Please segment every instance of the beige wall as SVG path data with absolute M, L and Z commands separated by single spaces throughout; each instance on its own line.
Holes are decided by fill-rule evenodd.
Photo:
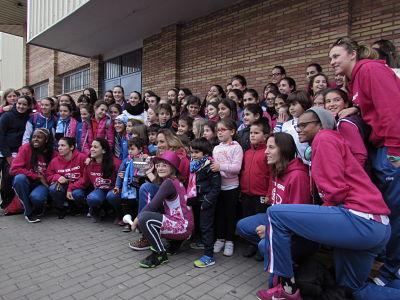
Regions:
M 19 88 L 24 85 L 23 56 L 23 38 L 0 32 L 0 90 L 4 91 L 9 88 Z

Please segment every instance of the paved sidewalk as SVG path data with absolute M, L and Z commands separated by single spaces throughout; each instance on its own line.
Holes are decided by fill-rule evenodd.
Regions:
M 0 216 L 0 299 L 144 299 L 194 299 L 198 300 L 215 299 L 256 299 L 255 294 L 257 290 L 266 286 L 266 275 L 262 272 L 263 264 L 241 256 L 242 249 L 237 249 L 234 257 L 227 258 L 220 254 L 216 255 L 217 265 L 203 269 L 193 268 L 193 261 L 199 257 L 202 251 L 189 249 L 169 258 L 169 263 L 152 270 L 138 268 L 138 261 L 146 256 L 148 252 L 135 252 L 128 247 L 129 240 L 137 238 L 138 234 L 121 233 L 121 228 L 108 221 L 98 224 L 85 217 L 67 217 L 63 220 L 59 220 L 54 216 L 47 216 L 41 223 L 29 224 L 24 220 L 22 215 L 14 216 Z

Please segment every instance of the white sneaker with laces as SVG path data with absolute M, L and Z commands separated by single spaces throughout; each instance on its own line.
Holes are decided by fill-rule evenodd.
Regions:
M 232 241 L 226 241 L 225 244 L 223 254 L 225 256 L 232 256 L 234 251 L 234 245 Z
M 223 249 L 225 244 L 225 240 L 220 239 L 216 239 L 218 240 L 214 243 L 214 253 L 219 253 Z

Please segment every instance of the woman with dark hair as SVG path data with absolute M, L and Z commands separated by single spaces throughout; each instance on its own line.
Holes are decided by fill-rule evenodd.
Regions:
M 118 85 L 114 86 L 112 91 L 114 99 L 116 104 L 119 104 L 122 108 L 124 111 L 126 103 L 126 102 L 124 94 L 124 89 L 122 86 Z
M 338 132 L 334 131 L 335 121 L 331 113 L 321 108 L 314 107 L 308 110 L 299 117 L 297 126 L 300 142 L 307 142 L 312 146 L 308 156 L 311 157 L 311 177 L 323 206 L 305 204 L 275 205 L 267 209 L 268 220 L 267 229 L 269 241 L 268 249 L 269 253 L 268 272 L 277 276 L 273 287 L 268 290 L 258 294 L 260 299 L 301 299 L 300 291 L 294 278 L 291 241 L 294 234 L 308 240 L 327 245 L 333 247 L 336 283 L 352 293 L 353 299 L 400 299 L 400 290 L 385 288 L 367 282 L 372 266 L 377 255 L 383 251 L 390 236 L 390 228 L 388 216 L 390 212 L 378 190 L 365 171 L 355 159 L 346 143 Z
M 226 98 L 226 95 L 224 89 L 219 85 L 212 85 L 209 90 L 207 94 L 207 99 L 215 98 L 219 98 L 220 99 Z
M 43 214 L 44 205 L 48 195 L 48 186 L 45 174 L 48 165 L 53 155 L 53 147 L 52 136 L 48 130 L 44 128 L 39 128 L 34 131 L 32 138 L 29 144 L 25 144 L 21 146 L 15 158 L 12 163 L 10 170 L 10 175 L 15 176 L 13 182 L 13 187 L 17 195 L 22 202 L 24 207 L 24 211 L 25 219 L 30 223 L 40 222 L 40 219 L 36 216 Z
M 58 112 L 61 105 L 66 104 L 70 105 L 71 109 L 71 116 L 78 121 L 80 121 L 80 113 L 78 108 L 73 98 L 68 94 L 63 94 L 58 97 L 58 101 L 56 106 L 55 107 L 55 111 Z
M 80 107 L 81 105 L 85 105 L 88 104 L 92 105 L 91 102 L 90 98 L 87 96 L 83 94 L 79 96 L 77 100 L 77 106 Z
M 221 120 L 222 119 L 227 118 L 231 118 L 232 120 L 237 121 L 237 111 L 236 104 L 233 100 L 227 99 L 223 99 L 219 102 L 218 107 L 218 114 Z
M 96 91 L 92 88 L 90 87 L 83 89 L 82 95 L 84 95 L 90 99 L 90 104 L 92 104 L 93 105 L 98 99 Z
M 141 95 L 138 91 L 132 91 L 129 96 L 129 98 L 126 104 L 125 109 L 122 113 L 128 117 L 128 119 L 134 119 L 139 121 L 144 124 L 147 119 L 147 115 L 145 111 L 144 102 Z
M 14 195 L 12 188 L 12 179 L 9 173 L 9 170 L 13 157 L 15 157 L 18 150 L 22 143 L 22 138 L 25 131 L 26 123 L 28 121 L 30 112 L 31 112 L 32 98 L 28 96 L 20 96 L 17 100 L 12 109 L 1 116 L 0 121 L 0 164 L 2 176 L 1 181 L 1 200 L 2 198 L 1 208 L 5 208 L 11 201 Z
M 101 207 L 106 200 L 107 193 L 114 188 L 117 170 L 119 166 L 114 165 L 113 155 L 110 147 L 108 141 L 103 138 L 97 138 L 92 141 L 90 152 L 90 161 L 84 171 L 83 176 L 79 180 L 68 185 L 68 190 L 66 196 L 69 200 L 75 200 L 82 203 L 86 199 L 90 214 L 94 222 L 98 222 L 100 219 L 100 211 Z
M 263 105 L 264 103 L 265 110 L 269 115 L 270 116 L 271 124 L 271 129 L 272 131 L 275 127 L 277 122 L 278 114 L 278 113 L 275 108 L 275 101 L 278 95 L 280 94 L 278 89 L 272 89 L 266 94 L 266 96 L 264 92 L 265 98 L 262 104 Z
M 171 88 L 173 89 L 168 90 L 167 95 L 167 99 L 173 103 L 177 102 L 178 101 L 178 97 L 179 89 L 175 88 Z
M 190 89 L 186 88 L 181 88 L 178 93 L 178 100 L 181 106 L 181 110 L 183 111 L 186 107 L 186 103 L 185 100 L 186 96 L 192 95 L 192 93 Z
M 107 104 L 109 106 L 115 103 L 115 100 L 113 95 L 113 91 L 111 90 L 106 90 L 104 94 L 103 99 Z
M 282 79 L 281 79 L 278 84 L 279 90 L 281 94 L 285 94 L 288 95 L 293 92 L 296 91 L 296 83 L 294 79 L 290 77 L 286 77 Z
M 339 113 L 343 110 L 352 106 L 351 102 L 348 98 L 347 93 L 340 89 L 328 89 L 323 92 L 324 105 L 326 110 L 330 111 L 337 121 L 337 129 L 341 134 L 347 143 L 351 151 L 359 163 L 364 167 L 368 155 L 365 143 L 367 140 L 369 133 L 369 129 L 359 115 L 353 115 L 342 118 L 338 118 Z
M 376 41 L 372 44 L 372 48 L 376 50 L 379 50 L 378 53 L 383 55 L 388 66 L 394 69 L 400 68 L 400 55 L 395 46 L 391 41 L 385 39 L 381 39 L 381 40 Z
M 54 140 L 55 134 L 55 130 L 57 122 L 57 117 L 54 110 L 55 106 L 54 100 L 50 97 L 46 97 L 39 102 L 41 107 L 40 112 L 36 112 L 31 116 L 26 124 L 26 126 L 22 141 L 22 145 L 23 144 L 29 143 L 30 139 L 32 136 L 35 129 L 40 128 L 45 128 L 49 130 Z
M 265 151 L 266 160 L 271 169 L 271 179 L 268 193 L 265 202 L 270 205 L 291 204 L 311 204 L 310 181 L 307 168 L 297 156 L 297 148 L 292 136 L 286 133 L 275 133 L 267 139 L 267 147 Z M 238 234 L 254 245 L 258 246 L 259 250 L 264 256 L 265 268 L 269 259 L 267 250 L 269 241 L 265 235 L 266 227 L 268 220 L 267 213 L 263 212 L 241 219 L 236 226 Z M 299 237 L 294 237 L 292 245 L 292 253 L 294 260 L 297 264 L 317 248 L 317 245 Z M 271 288 L 272 284 L 273 275 L 269 280 Z
M 58 219 L 63 219 L 65 216 L 67 206 L 71 206 L 72 202 L 67 200 L 66 195 L 70 185 L 74 182 L 78 181 L 83 175 L 85 164 L 86 156 L 75 148 L 76 140 L 72 137 L 62 137 L 58 142 L 58 155 L 51 160 L 46 172 L 46 177 L 47 181 L 50 185 L 49 189 L 49 193 L 53 201 L 54 207 L 58 210 Z
M 326 89 L 328 86 L 328 77 L 324 74 L 320 73 L 311 77 L 309 83 L 308 89 L 309 93 L 311 96 L 315 96 L 315 94 Z
M 356 113 L 360 112 L 361 117 L 372 130 L 368 140 L 373 146 L 369 154 L 371 159 L 373 175 L 377 178 L 377 183 L 391 212 L 390 220 L 391 224 L 391 238 L 386 249 L 386 258 L 384 266 L 380 269 L 380 275 L 375 282 L 380 285 L 385 285 L 399 278 L 398 270 L 400 269 L 400 207 L 399 203 L 400 187 L 400 124 L 398 119 L 400 115 L 400 78 L 382 61 L 376 60 L 377 56 L 376 51 L 364 45 L 360 45 L 350 38 L 345 37 L 337 40 L 333 45 L 329 52 L 330 62 L 336 75 L 345 75 L 350 99 L 352 99 L 353 107 L 343 110 L 339 113 L 340 117 L 348 116 L 349 112 Z
M 227 94 L 228 96 L 228 98 L 236 103 L 237 111 L 237 119 L 239 120 L 243 119 L 242 118 L 244 107 L 243 100 L 244 96 L 242 91 L 238 89 L 233 89 Z
M 231 78 L 231 84 L 233 89 L 238 89 L 242 91 L 243 92 L 245 91 L 247 87 L 247 83 L 246 79 L 243 75 L 237 74 Z

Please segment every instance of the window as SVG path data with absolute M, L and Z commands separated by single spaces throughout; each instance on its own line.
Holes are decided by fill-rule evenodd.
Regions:
M 134 51 L 120 56 L 109 60 L 104 62 L 104 79 L 110 79 L 138 72 L 140 72 L 142 67 L 142 48 Z
M 64 93 L 68 93 L 81 90 L 85 88 L 89 87 L 90 79 L 90 70 L 88 69 L 85 69 L 66 75 L 62 78 L 62 92 Z
M 35 97 L 37 99 L 44 99 L 42 98 L 48 97 L 48 82 L 44 82 L 37 85 L 33 86 Z

